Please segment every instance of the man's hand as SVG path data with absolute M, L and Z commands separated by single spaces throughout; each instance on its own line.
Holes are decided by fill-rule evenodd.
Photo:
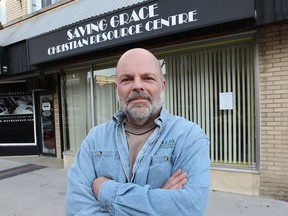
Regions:
M 183 170 L 179 169 L 170 177 L 162 188 L 163 189 L 182 189 L 183 187 L 187 182 L 188 181 L 187 176 L 188 174 L 185 172 L 182 173 L 182 171 Z M 100 189 L 104 182 L 105 182 L 111 179 L 104 177 L 97 177 L 93 182 L 92 188 L 93 190 L 94 195 L 98 201 L 98 196 Z
M 186 184 L 188 180 L 187 177 L 188 174 L 185 172 L 183 172 L 183 174 L 181 169 L 179 169 L 170 177 L 162 188 L 163 189 L 182 189 L 185 184 Z
M 98 196 L 100 189 L 104 182 L 105 182 L 111 179 L 109 179 L 105 177 L 99 177 L 97 178 L 93 181 L 92 188 L 94 195 L 98 201 Z

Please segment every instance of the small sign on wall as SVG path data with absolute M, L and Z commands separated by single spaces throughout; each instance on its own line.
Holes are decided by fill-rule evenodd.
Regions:
M 42 110 L 45 111 L 50 111 L 51 110 L 51 106 L 50 102 L 43 102 L 42 105 Z
M 220 103 L 220 110 L 232 110 L 233 108 L 233 93 L 231 92 L 221 92 L 223 93 L 219 93 Z

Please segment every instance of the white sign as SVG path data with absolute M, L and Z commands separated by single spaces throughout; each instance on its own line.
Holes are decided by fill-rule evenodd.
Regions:
M 50 102 L 43 102 L 42 105 L 42 110 L 45 111 L 50 111 L 51 110 L 51 106 Z
M 220 110 L 232 110 L 233 108 L 233 93 L 231 92 L 224 92 L 219 94 L 220 102 Z

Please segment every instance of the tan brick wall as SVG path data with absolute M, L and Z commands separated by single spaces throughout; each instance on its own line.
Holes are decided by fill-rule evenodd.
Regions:
M 56 75 L 53 78 L 53 80 L 55 88 L 53 92 L 54 106 L 54 116 L 55 132 L 56 150 L 56 157 L 60 159 L 62 158 L 62 151 L 63 151 L 61 147 L 61 137 L 60 122 L 60 118 L 61 118 L 60 114 L 60 110 L 59 103 L 61 102 L 59 96 L 59 90 L 58 85 L 57 83 L 59 82 Z
M 288 201 L 288 23 L 279 25 L 260 28 L 257 34 L 258 38 L 259 54 L 259 67 L 260 89 L 260 173 L 260 195 L 265 196 L 274 197 L 274 198 Z
M 25 15 L 27 15 L 28 11 L 27 4 L 27 0 L 10 0 L 6 1 L 6 8 L 7 22 L 9 22 L 14 19 L 19 18 Z

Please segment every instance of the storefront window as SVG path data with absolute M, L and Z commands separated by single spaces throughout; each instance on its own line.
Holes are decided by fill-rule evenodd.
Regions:
M 187 52 L 164 55 L 159 54 L 160 62 L 167 84 L 165 105 L 172 114 L 182 116 L 199 124 L 204 130 L 211 140 L 210 150 L 211 162 L 215 164 L 222 164 L 256 167 L 255 121 L 254 58 L 254 45 L 252 39 L 239 43 L 229 43 L 219 46 L 215 45 L 192 48 Z M 63 80 L 65 105 L 63 105 L 65 114 L 64 123 L 65 132 L 64 137 L 69 150 L 77 151 L 88 132 L 92 127 L 111 120 L 113 115 L 119 108 L 115 92 L 115 83 L 116 68 L 109 66 L 100 68 L 96 64 L 91 72 L 89 67 L 65 71 L 65 76 Z
M 118 104 L 116 99 L 115 88 L 115 84 L 116 68 L 109 68 L 107 69 L 96 69 L 93 71 L 94 89 L 94 104 L 95 120 L 95 124 L 97 125 L 111 120 L 112 119 L 112 115 L 118 110 Z
M 64 141 L 68 150 L 77 151 L 79 148 L 82 142 L 93 125 L 93 120 L 91 104 L 91 77 L 90 67 L 81 68 L 70 70 L 66 70 L 65 75 L 62 80 L 63 84 L 62 99 L 63 107 L 64 115 L 63 113 L 64 136 Z
M 65 70 L 65 76 L 63 76 L 62 81 L 63 94 L 62 99 L 63 107 L 64 139 L 66 150 L 70 150 L 76 152 L 89 131 L 92 127 L 111 120 L 113 115 L 118 109 L 115 92 L 115 74 L 116 70 L 115 68 L 99 69 L 95 68 L 93 72 L 90 72 L 90 67 L 87 67 L 70 70 Z
M 250 166 L 254 167 L 256 162 L 255 155 L 255 118 L 254 111 L 255 107 L 254 100 L 254 54 L 252 41 L 245 43 L 209 48 L 193 50 L 188 52 L 164 57 L 166 72 L 167 91 L 166 94 L 166 106 L 171 113 L 182 116 L 199 124 L 205 131 L 210 138 L 211 142 L 210 149 L 211 163 L 228 164 Z

